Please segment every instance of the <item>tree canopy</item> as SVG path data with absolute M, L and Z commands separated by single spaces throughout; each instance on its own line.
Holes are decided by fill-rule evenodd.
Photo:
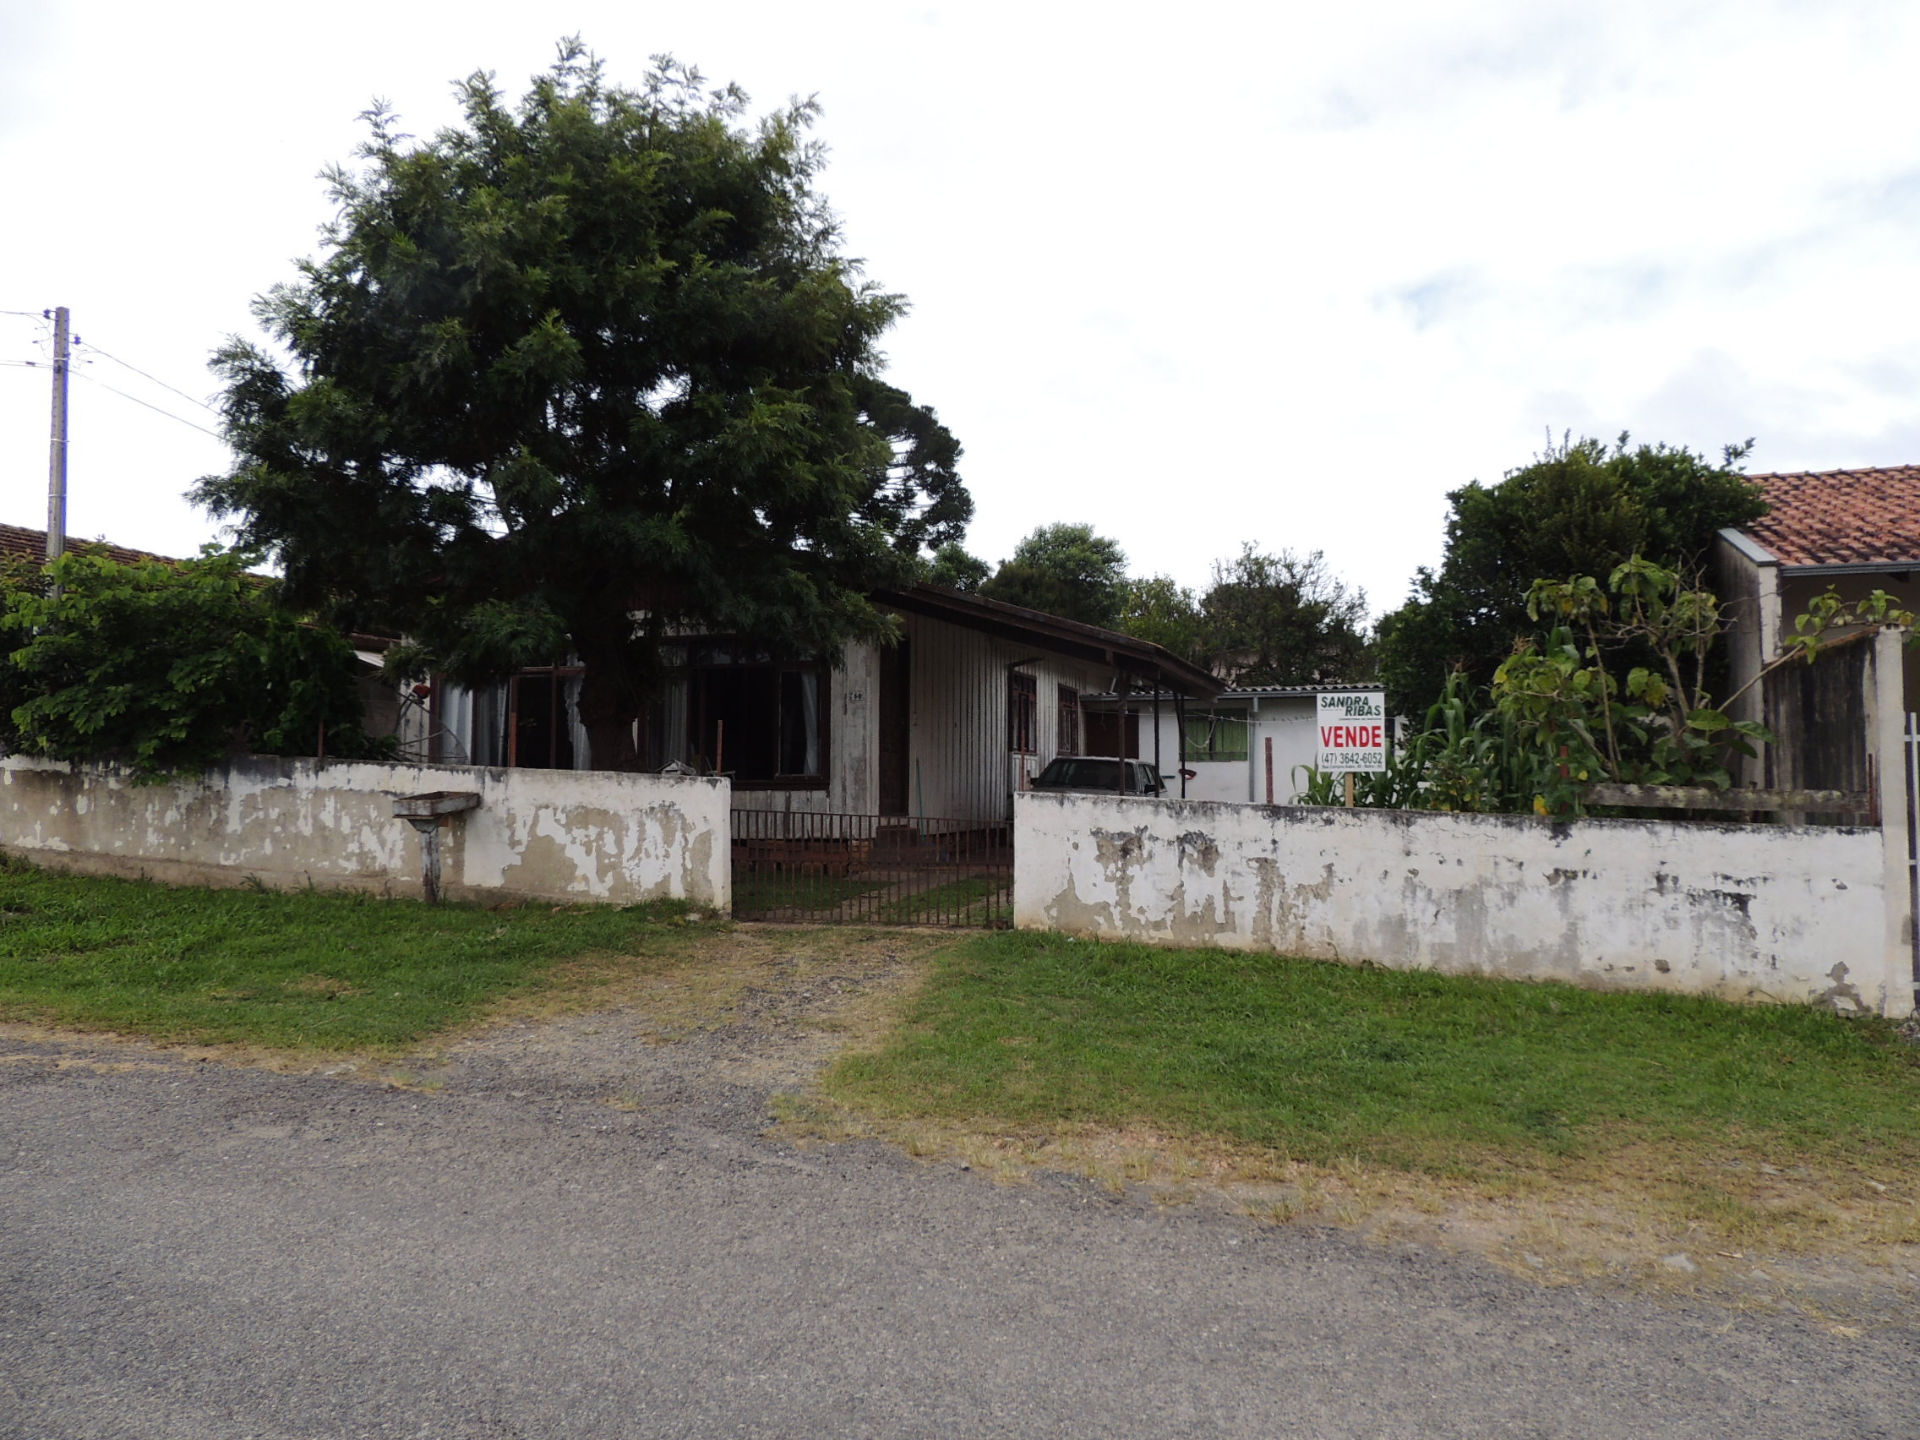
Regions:
M 959 539 L 973 508 L 956 470 L 961 449 L 933 412 L 883 380 L 877 340 L 906 307 L 839 252 L 836 222 L 814 187 L 823 152 L 805 137 L 815 108 L 798 102 L 748 127 L 738 88 L 708 89 L 696 71 L 659 59 L 638 91 L 617 86 L 575 40 L 515 105 L 482 73 L 461 84 L 464 122 L 416 144 L 376 107 L 358 166 L 329 173 L 337 213 L 319 256 L 256 303 L 256 314 L 290 361 L 236 338 L 216 356 L 235 468 L 198 485 L 195 497 L 282 564 L 288 596 L 353 625 L 408 634 L 418 663 L 473 683 L 573 654 L 586 666 L 579 707 L 598 769 L 634 764 L 633 723 L 655 689 L 662 636 L 683 625 L 737 636 L 779 653 L 833 656 L 846 641 L 892 634 L 868 591 L 913 576 L 922 552 Z
M 992 574 L 992 567 L 985 561 L 969 552 L 959 542 L 950 542 L 939 547 L 932 556 L 927 567 L 926 578 L 930 583 L 963 592 L 976 592 Z
M 1159 645 L 1183 659 L 1205 668 L 1210 667 L 1214 659 L 1195 592 L 1165 574 L 1130 579 L 1126 582 L 1121 613 L 1116 626 L 1121 632 Z
M 1098 534 L 1087 524 L 1059 523 L 1039 527 L 1022 540 L 1013 553 L 979 589 L 987 597 L 1110 629 L 1120 620 L 1127 584 L 1125 555 L 1116 541 Z
M 986 596 L 1118 630 L 1159 645 L 1237 685 L 1268 686 L 1364 680 L 1373 674 L 1365 595 L 1333 574 L 1322 552 L 1266 554 L 1248 543 L 1234 559 L 1214 563 L 1211 584 L 1199 594 L 1166 575 L 1128 577 L 1122 548 L 1086 524 L 1060 523 L 1041 527 L 1029 534 L 979 589 Z M 942 554 L 935 567 L 965 580 L 964 553 Z
M 1535 579 L 1576 575 L 1605 576 L 1635 556 L 1690 576 L 1698 574 L 1718 529 L 1745 523 L 1765 512 L 1760 490 L 1736 469 L 1748 446 L 1729 446 L 1718 466 L 1684 448 L 1632 444 L 1624 434 L 1612 447 L 1592 439 L 1565 440 L 1493 486 L 1474 482 L 1450 494 L 1444 556 L 1438 572 L 1422 567 L 1406 603 L 1383 619 L 1379 631 L 1380 673 L 1398 710 L 1419 715 L 1438 700 L 1451 671 L 1464 671 L 1470 690 L 1486 686 L 1519 637 L 1533 633 L 1526 602 Z
M 1369 678 L 1372 670 L 1365 592 L 1347 586 L 1327 565 L 1323 552 L 1264 554 L 1248 543 L 1232 561 L 1214 563 L 1213 582 L 1200 600 L 1201 624 L 1216 672 L 1240 687 L 1261 687 L 1354 681 Z

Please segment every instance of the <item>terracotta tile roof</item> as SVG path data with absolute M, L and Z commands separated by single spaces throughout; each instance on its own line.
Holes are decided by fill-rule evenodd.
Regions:
M 1920 465 L 1865 469 L 1754 475 L 1769 501 L 1770 512 L 1743 528 L 1785 566 L 1884 565 L 1911 563 L 1920 566 Z
M 46 551 L 46 530 L 0 524 L 0 556 L 38 562 L 44 560 Z M 69 535 L 66 541 L 67 548 L 101 551 L 117 563 L 128 564 L 146 560 L 168 560 L 172 558 L 99 541 L 89 540 Z

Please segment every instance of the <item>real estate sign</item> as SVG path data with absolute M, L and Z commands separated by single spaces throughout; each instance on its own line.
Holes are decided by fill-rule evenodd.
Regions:
M 1323 692 L 1317 696 L 1317 753 L 1316 768 L 1324 772 L 1380 772 L 1386 770 L 1386 712 L 1384 690 L 1361 691 Z

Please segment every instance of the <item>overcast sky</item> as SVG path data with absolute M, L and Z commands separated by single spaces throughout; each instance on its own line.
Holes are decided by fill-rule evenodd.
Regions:
M 1219 5 L 622 3 L 42 4 L 0 0 L 0 312 L 1 362 L 45 359 L 44 307 L 69 305 L 85 358 L 72 389 L 70 531 L 185 554 L 215 532 L 181 492 L 226 461 L 214 418 L 187 398 L 212 398 L 206 358 L 228 333 L 256 334 L 248 303 L 315 250 L 328 208 L 317 171 L 352 154 L 369 101 L 384 96 L 416 134 L 452 120 L 451 81 L 486 68 L 515 96 L 574 31 L 631 82 L 663 50 L 747 89 L 758 109 L 817 94 L 831 157 L 823 179 L 852 253 L 914 308 L 888 339 L 892 376 L 957 432 L 978 511 L 968 546 L 995 560 L 1038 523 L 1085 520 L 1123 543 L 1136 573 L 1166 572 L 1191 585 L 1241 545 L 1323 551 L 1379 612 L 1400 602 L 1415 567 L 1438 560 L 1447 491 L 1525 463 L 1553 432 L 1657 439 L 1710 452 L 1753 435 L 1752 471 L 1920 462 L 1920 105 L 1920 6 L 1910 3 L 1420 3 Z M 45 523 L 48 372 L 0 363 L 0 522 Z

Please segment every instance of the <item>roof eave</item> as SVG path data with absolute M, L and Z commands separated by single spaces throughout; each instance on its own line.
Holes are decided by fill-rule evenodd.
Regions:
M 1781 575 L 1789 577 L 1888 574 L 1902 574 L 1920 570 L 1920 559 L 1859 562 L 1789 564 L 1780 564 Z
M 879 589 L 872 597 L 883 605 L 1027 644 L 1039 645 L 1060 654 L 1125 671 L 1190 696 L 1211 699 L 1224 687 L 1216 677 L 1153 643 L 1095 626 L 968 593 L 922 583 L 897 589 Z

